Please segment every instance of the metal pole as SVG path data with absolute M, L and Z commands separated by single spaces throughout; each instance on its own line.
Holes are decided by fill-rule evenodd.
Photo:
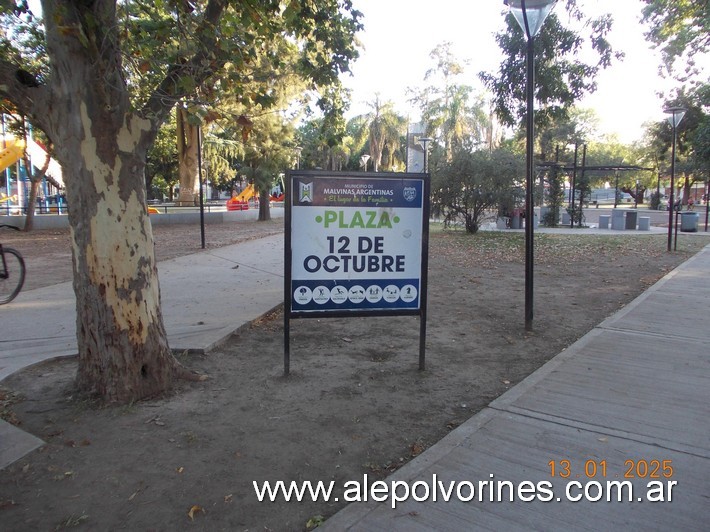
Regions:
M 673 234 L 673 214 L 675 210 L 674 191 L 675 158 L 676 142 L 676 131 L 675 118 L 674 116 L 672 127 L 673 132 L 672 145 L 671 177 L 670 185 L 669 206 L 669 217 L 668 228 L 667 247 L 667 251 L 670 252 L 672 248 Z
M 587 144 L 584 144 L 583 147 L 582 164 L 581 173 L 580 188 L 579 186 L 580 194 L 580 199 L 579 203 L 580 213 L 578 223 L 578 227 L 581 228 L 582 226 L 583 210 L 583 202 L 586 182 L 585 177 L 586 160 L 587 150 Z
M 198 149 L 198 173 L 199 191 L 200 213 L 201 248 L 205 249 L 206 246 L 205 241 L 205 231 L 204 208 L 204 199 L 202 175 L 202 158 L 201 153 L 202 149 L 201 138 L 202 136 L 201 131 L 201 127 L 198 127 L 197 147 Z
M 525 271 L 525 330 L 532 330 L 533 317 L 534 257 L 533 245 L 534 241 L 533 223 L 534 213 L 533 203 L 534 141 L 534 124 L 533 120 L 534 104 L 534 36 L 529 36 L 527 43 L 527 111 L 526 174 L 526 199 L 525 240 L 526 244 Z
M 706 182 L 705 200 L 706 208 L 705 228 L 705 232 L 708 232 L 708 221 L 710 213 L 710 177 Z
M 571 210 L 572 212 L 570 216 L 570 228 L 574 227 L 575 198 L 575 192 L 577 171 L 578 153 L 578 144 L 576 141 L 575 144 L 574 161 L 573 168 L 573 172 L 571 188 Z

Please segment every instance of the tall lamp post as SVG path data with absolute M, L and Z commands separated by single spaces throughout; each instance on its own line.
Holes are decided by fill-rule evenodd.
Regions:
M 672 149 L 671 172 L 669 203 L 669 218 L 667 244 L 667 251 L 670 253 L 673 239 L 673 223 L 675 207 L 674 192 L 675 182 L 676 134 L 677 128 L 686 113 L 686 109 L 681 107 L 671 107 L 664 110 L 664 112 L 670 115 L 668 119 L 672 129 Z
M 296 158 L 295 163 L 295 169 L 300 169 L 300 163 L 301 155 L 303 148 L 300 146 L 296 146 L 294 149 Z
M 428 143 L 434 139 L 427 137 L 423 137 L 419 139 L 419 142 L 422 147 L 424 152 L 423 170 L 424 174 L 428 172 Z
M 533 199 L 534 153 L 533 155 L 534 137 L 533 115 L 534 111 L 534 40 L 545 20 L 554 6 L 556 0 L 504 0 L 505 5 L 507 5 L 526 36 L 527 42 L 526 62 L 527 66 L 527 84 L 526 88 L 527 110 L 526 123 L 527 127 L 526 160 L 526 201 L 525 224 L 525 330 L 532 330 L 533 312 L 533 274 L 534 270 L 533 237 L 534 212 Z

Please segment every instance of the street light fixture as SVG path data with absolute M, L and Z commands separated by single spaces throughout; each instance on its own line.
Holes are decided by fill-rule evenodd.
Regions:
M 424 153 L 424 160 L 423 169 L 424 173 L 428 173 L 428 143 L 434 139 L 427 137 L 423 137 L 419 139 L 419 144 L 423 147 Z
M 686 109 L 681 107 L 671 107 L 664 110 L 665 113 L 669 114 L 668 120 L 672 128 L 672 149 L 671 172 L 669 203 L 669 218 L 667 244 L 667 251 L 671 251 L 673 236 L 673 219 L 675 208 L 674 191 L 675 183 L 676 135 L 676 131 L 678 126 L 686 113 Z
M 295 154 L 296 158 L 295 164 L 297 170 L 300 169 L 300 163 L 301 155 L 303 148 L 300 146 L 296 146 L 294 149 Z
M 533 114 L 534 110 L 534 39 L 554 6 L 556 0 L 504 0 L 505 5 L 507 5 L 526 36 L 527 40 L 527 84 L 526 88 L 527 110 L 526 123 L 527 127 L 526 158 L 526 196 L 525 229 L 525 246 L 526 250 L 525 265 L 525 330 L 532 330 L 533 312 L 533 274 L 534 270 L 533 237 L 534 212 L 533 197 L 534 155 L 533 156 L 534 136 Z

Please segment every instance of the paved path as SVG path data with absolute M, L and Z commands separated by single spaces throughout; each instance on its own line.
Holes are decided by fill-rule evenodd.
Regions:
M 175 350 L 207 351 L 224 341 L 235 331 L 283 302 L 283 235 L 281 234 L 159 262 L 163 317 L 171 348 Z M 22 292 L 10 305 L 0 306 L 0 380 L 27 366 L 56 357 L 77 355 L 75 299 L 71 283 L 63 283 L 40 289 Z M 42 444 L 40 440 L 0 420 L 0 469 Z
M 629 304 L 393 475 L 385 480 L 432 484 L 434 474 L 444 486 L 470 480 L 478 490 L 478 481 L 550 482 L 555 494 L 550 502 L 523 502 L 516 492 L 514 502 L 490 502 L 487 490 L 483 501 L 460 502 L 442 502 L 441 492 L 437 502 L 401 502 L 392 510 L 391 501 L 352 503 L 323 525 L 323 531 L 529 530 L 708 530 L 710 511 L 710 245 Z M 567 481 L 602 483 L 628 480 L 633 486 L 632 502 L 570 502 L 564 499 Z M 664 496 L 673 502 L 644 502 L 649 481 L 662 481 Z M 551 477 L 551 460 L 559 473 L 564 471 L 564 460 L 570 460 L 570 478 Z M 578 486 L 570 485 L 573 498 L 585 492 Z M 589 495 L 596 496 L 599 490 L 592 483 Z M 596 467 L 597 477 L 586 478 Z M 623 478 L 628 471 L 638 478 Z M 467 497 L 470 492 L 465 486 L 461 493 Z M 661 478 L 648 478 L 654 471 Z M 426 488 L 419 486 L 420 498 Z M 602 461 L 607 475 L 602 476 Z
M 326 522 L 324 530 L 437 530 L 623 529 L 707 530 L 710 465 L 710 328 L 707 321 L 710 296 L 710 247 L 679 267 L 635 300 L 388 479 L 430 482 L 434 473 L 442 483 L 494 480 L 552 482 L 556 496 L 563 497 L 564 478 L 550 478 L 550 463 L 570 459 L 573 475 L 584 474 L 584 465 L 606 463 L 607 481 L 626 472 L 625 460 L 671 460 L 675 485 L 672 503 L 467 502 L 400 503 L 394 511 L 385 504 L 362 503 L 349 506 Z M 204 350 L 222 341 L 236 329 L 282 302 L 283 239 L 280 235 L 159 263 L 165 324 L 173 348 Z M 69 283 L 22 293 L 12 305 L 0 308 L 3 340 L 0 344 L 0 378 L 38 360 L 75 353 L 73 292 Z M 0 421 L 0 469 L 42 444 L 40 440 Z M 634 479 L 635 496 L 641 494 L 648 479 Z
M 163 316 L 171 348 L 177 351 L 185 350 L 206 351 L 223 341 L 238 328 L 283 302 L 283 236 L 281 234 L 159 262 L 159 271 Z M 39 289 L 22 292 L 10 305 L 0 306 L 0 321 L 3 327 L 0 342 L 0 381 L 16 371 L 34 363 L 57 357 L 77 354 L 75 299 L 71 283 L 67 282 Z

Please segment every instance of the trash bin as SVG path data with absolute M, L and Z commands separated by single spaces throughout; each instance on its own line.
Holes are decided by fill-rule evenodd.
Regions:
M 635 211 L 626 211 L 625 230 L 636 230 L 638 213 Z
M 514 229 L 520 229 L 522 228 L 521 219 L 521 210 L 519 209 L 514 209 L 512 214 L 511 223 L 511 228 Z
M 624 230 L 624 210 L 618 209 L 613 209 L 611 215 L 611 230 Z
M 698 232 L 698 221 L 699 217 L 698 213 L 694 212 L 681 212 L 681 223 L 680 232 Z

